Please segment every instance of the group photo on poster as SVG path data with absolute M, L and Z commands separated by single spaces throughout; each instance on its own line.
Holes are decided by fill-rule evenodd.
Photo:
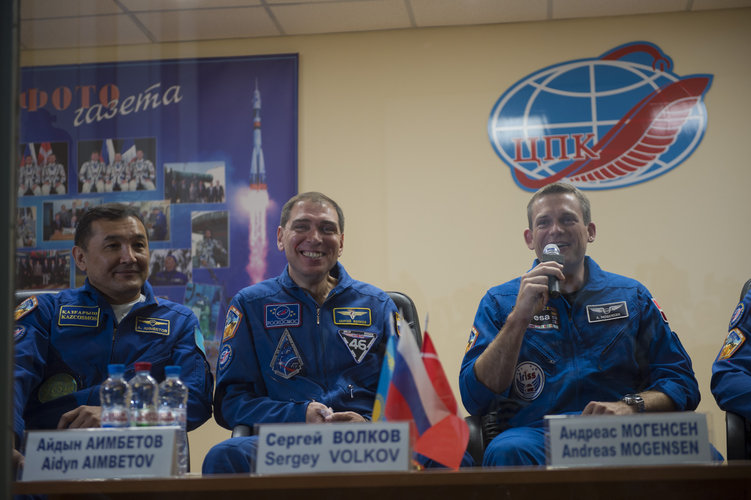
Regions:
M 266 56 L 116 63 L 23 68 L 21 79 L 22 106 L 20 131 L 16 223 L 17 291 L 51 291 L 83 286 L 87 275 L 77 268 L 71 256 L 77 221 L 92 207 L 115 202 L 136 207 L 148 232 L 150 250 L 148 280 L 157 295 L 187 305 L 196 313 L 208 353 L 218 348 L 228 301 L 242 288 L 282 272 L 284 257 L 267 249 L 275 240 L 281 205 L 297 192 L 297 55 Z M 63 101 L 49 96 L 65 94 L 72 98 Z M 250 236 L 262 232 L 263 238 Z

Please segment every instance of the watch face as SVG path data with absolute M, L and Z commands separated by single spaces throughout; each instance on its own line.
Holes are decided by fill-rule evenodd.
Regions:
M 639 412 L 644 412 L 644 401 L 642 397 L 638 395 L 634 394 L 629 394 L 624 396 L 623 400 L 627 405 L 632 406 L 637 406 Z

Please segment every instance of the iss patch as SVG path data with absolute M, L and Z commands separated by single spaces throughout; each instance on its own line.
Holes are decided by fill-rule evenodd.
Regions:
M 544 372 L 540 366 L 533 362 L 525 361 L 517 365 L 514 376 L 514 389 L 517 395 L 522 399 L 526 401 L 531 401 L 537 398 L 541 393 L 545 384 L 545 376 Z
M 33 296 L 26 299 L 17 306 L 14 313 L 14 320 L 17 321 L 18 320 L 33 310 L 37 307 L 38 303 L 36 296 Z
M 334 318 L 334 324 L 341 326 L 359 326 L 364 327 L 371 326 L 372 322 L 371 308 L 351 307 L 348 308 L 334 308 L 333 312 Z
M 223 334 L 222 341 L 225 341 L 234 337 L 240 321 L 242 317 L 242 313 L 234 306 L 231 306 L 227 314 Z
M 299 373 L 302 369 L 303 363 L 298 350 L 288 329 L 285 329 L 280 339 L 270 364 L 273 372 L 282 378 L 289 379 Z
M 265 305 L 265 327 L 268 328 L 296 327 L 301 325 L 300 307 L 300 303 L 288 303 L 286 304 L 269 304 Z
M 588 322 L 591 323 L 610 321 L 629 317 L 627 305 L 625 301 L 620 301 L 606 304 L 594 305 L 587 305 L 586 307 Z
M 376 337 L 376 333 L 347 330 L 338 330 L 338 334 L 345 344 L 353 357 L 356 363 L 360 363 L 364 357 L 369 351 L 374 343 Z

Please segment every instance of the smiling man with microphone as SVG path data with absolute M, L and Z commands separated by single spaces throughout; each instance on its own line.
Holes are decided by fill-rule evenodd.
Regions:
M 537 257 L 532 268 L 521 277 L 490 289 L 483 298 L 476 314 L 460 373 L 460 388 L 464 406 L 472 415 L 484 415 L 503 404 L 505 409 L 514 408 L 513 416 L 498 425 L 505 429 L 486 448 L 483 465 L 545 465 L 544 416 L 556 414 L 626 414 L 640 412 L 694 410 L 701 399 L 690 358 L 669 326 L 665 316 L 647 289 L 635 280 L 603 271 L 586 253 L 587 245 L 595 240 L 596 228 L 592 221 L 589 200 L 571 184 L 553 183 L 534 193 L 527 207 L 528 227 L 524 231 L 524 241 Z

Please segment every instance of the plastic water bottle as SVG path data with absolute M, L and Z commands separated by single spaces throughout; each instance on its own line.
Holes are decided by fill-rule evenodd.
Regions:
M 177 426 L 181 429 L 176 435 L 177 445 L 178 474 L 182 475 L 187 472 L 188 460 L 188 450 L 186 430 L 187 412 L 188 388 L 179 378 L 180 366 L 166 366 L 165 370 L 166 378 L 159 386 L 158 420 L 159 425 L 172 426 Z
M 130 387 L 123 377 L 125 368 L 123 364 L 109 364 L 108 369 L 109 377 L 100 386 L 101 422 L 101 427 L 105 428 L 120 427 L 128 427 L 130 422 L 129 413 L 129 407 L 131 399 L 131 391 Z
M 131 392 L 131 423 L 135 426 L 153 426 L 157 425 L 157 417 L 156 406 L 157 402 L 158 386 L 155 380 L 150 374 L 151 366 L 151 362 L 136 362 L 135 367 L 136 375 L 130 380 Z

